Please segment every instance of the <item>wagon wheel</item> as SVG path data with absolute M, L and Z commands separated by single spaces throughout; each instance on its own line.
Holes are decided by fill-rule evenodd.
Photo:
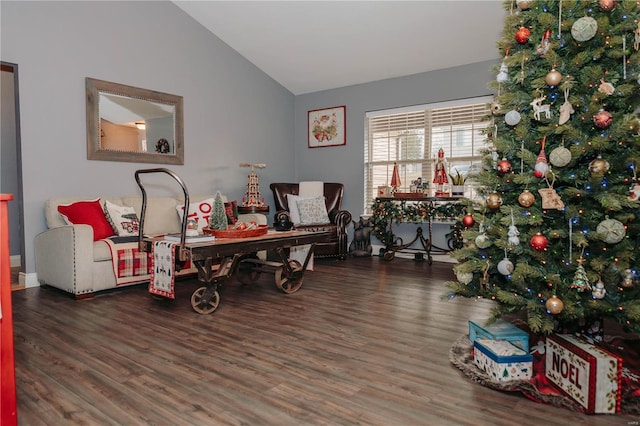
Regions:
M 251 262 L 241 262 L 238 268 L 236 276 L 239 282 L 243 284 L 251 284 L 258 280 L 261 276 L 261 272 L 257 270 L 257 265 Z
M 395 251 L 391 250 L 384 252 L 383 256 L 383 260 L 388 261 L 390 261 L 394 259 L 395 255 Z
M 275 283 L 277 288 L 288 295 L 297 291 L 301 288 L 303 282 L 303 278 L 301 274 L 298 278 L 292 278 L 287 270 L 283 267 L 275 270 Z M 299 261 L 293 260 L 289 260 L 289 265 L 294 273 L 302 270 L 302 266 Z
M 191 306 L 197 313 L 202 314 L 209 314 L 215 311 L 218 306 L 220 301 L 220 297 L 218 291 L 214 290 L 208 303 L 205 302 L 203 297 L 207 291 L 207 287 L 203 287 L 205 286 L 199 288 L 192 294 L 191 299 Z

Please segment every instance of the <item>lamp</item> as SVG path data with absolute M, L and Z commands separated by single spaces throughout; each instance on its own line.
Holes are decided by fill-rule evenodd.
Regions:
M 397 188 L 401 185 L 401 182 L 398 169 L 397 164 L 395 161 L 394 164 L 391 180 L 390 185 L 393 189 L 392 191 L 393 193 L 397 192 Z
M 258 175 L 255 173 L 254 168 L 265 168 L 267 164 L 261 163 L 241 163 L 239 167 L 251 167 L 251 171 L 249 175 L 248 174 L 247 190 L 244 197 L 242 199 L 242 205 L 245 207 L 259 207 L 264 206 L 264 198 L 260 194 L 258 179 Z
M 139 130 L 144 130 L 146 129 L 146 125 L 145 122 L 136 122 L 135 125 Z

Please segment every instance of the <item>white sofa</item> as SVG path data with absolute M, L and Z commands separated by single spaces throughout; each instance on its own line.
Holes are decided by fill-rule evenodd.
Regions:
M 96 292 L 123 286 L 117 284 L 110 248 L 104 240 L 94 241 L 93 228 L 89 225 L 68 225 L 58 210 L 58 205 L 67 205 L 87 198 L 51 198 L 45 202 L 45 216 L 48 229 L 35 237 L 35 258 L 37 278 L 41 285 L 54 287 L 69 293 L 78 298 L 91 297 Z M 177 197 L 148 197 L 147 202 L 144 230 L 145 235 L 153 235 L 169 233 L 179 233 L 181 229 L 181 221 L 175 206 L 184 205 L 184 199 Z M 101 205 L 106 200 L 118 205 L 133 207 L 139 218 L 141 213 L 142 196 L 109 197 L 100 197 Z M 240 214 L 237 219 L 246 222 L 254 221 L 262 225 L 267 224 L 266 216 L 259 214 Z M 136 275 L 135 280 L 124 285 L 138 284 L 149 281 L 150 275 Z M 190 204 L 216 197 L 208 194 L 208 196 L 190 196 Z

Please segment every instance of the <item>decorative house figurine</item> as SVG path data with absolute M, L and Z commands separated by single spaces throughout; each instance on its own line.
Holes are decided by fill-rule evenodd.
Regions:
M 258 175 L 255 173 L 254 168 L 265 168 L 267 164 L 261 163 L 241 163 L 239 167 L 251 167 L 251 171 L 249 175 L 248 174 L 247 190 L 244 197 L 242 199 L 242 206 L 247 207 L 264 206 L 264 199 L 265 198 L 261 197 L 259 186 Z

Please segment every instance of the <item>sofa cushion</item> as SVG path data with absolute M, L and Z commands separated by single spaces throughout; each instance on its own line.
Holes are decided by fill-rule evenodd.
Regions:
M 297 205 L 297 201 L 304 199 L 307 197 L 302 197 L 298 195 L 290 194 L 286 194 L 287 202 L 289 209 L 289 214 L 292 222 L 297 225 L 301 223 L 299 210 Z
M 57 209 L 63 216 L 65 220 L 69 224 L 85 224 L 90 225 L 93 229 L 94 237 L 94 241 L 109 237 L 114 235 L 114 231 L 105 217 L 99 198 L 94 200 L 85 200 L 65 205 L 59 205 Z
M 111 262 L 112 260 L 110 248 L 104 240 L 100 240 L 93 243 L 93 262 L 107 261 Z
M 138 235 L 139 229 L 139 219 L 133 207 L 120 205 L 112 203 L 108 201 L 104 201 L 104 212 L 107 220 L 113 229 L 116 235 L 121 236 L 131 236 Z
M 312 198 L 306 198 L 298 199 L 296 203 L 299 211 L 300 219 L 300 224 L 304 225 L 325 224 L 330 223 L 326 208 L 324 197 L 316 197 Z
M 188 209 L 188 218 L 196 220 L 197 224 L 197 230 L 202 234 L 202 229 L 208 227 L 210 214 L 213 208 L 214 198 L 209 198 L 201 201 L 190 202 Z M 176 207 L 180 222 L 182 221 L 184 209 L 184 204 L 178 204 Z
M 176 233 L 181 231 L 180 224 L 176 211 L 176 204 L 181 201 L 173 197 L 149 197 L 147 200 L 145 223 L 144 224 L 144 233 L 147 235 L 155 235 L 167 233 Z M 142 201 L 141 197 L 123 197 L 123 204 L 134 207 L 137 214 L 141 219 L 141 207 Z

